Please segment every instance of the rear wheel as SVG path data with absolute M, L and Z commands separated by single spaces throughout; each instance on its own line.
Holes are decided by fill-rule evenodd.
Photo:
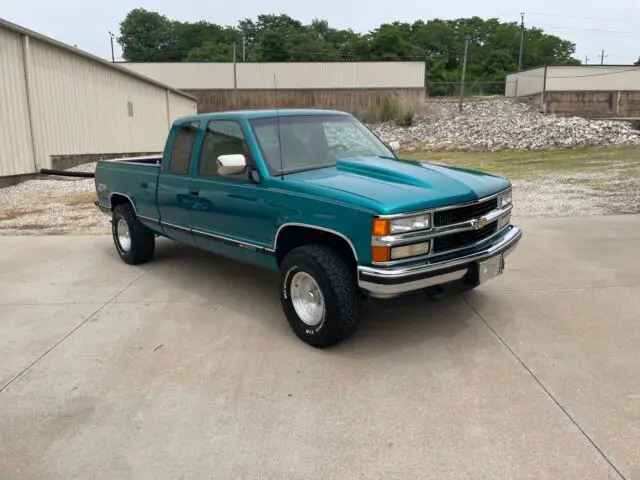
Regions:
M 129 203 L 119 205 L 114 209 L 112 219 L 112 233 L 117 252 L 122 260 L 127 263 L 133 265 L 149 262 L 153 257 L 155 248 L 155 235 L 149 230 L 137 219 L 134 209 Z
M 281 301 L 284 313 L 292 330 L 301 340 L 317 348 L 326 348 L 336 344 L 352 335 L 358 328 L 361 295 L 355 277 L 355 269 L 343 255 L 325 245 L 305 245 L 291 251 L 284 259 L 281 266 Z

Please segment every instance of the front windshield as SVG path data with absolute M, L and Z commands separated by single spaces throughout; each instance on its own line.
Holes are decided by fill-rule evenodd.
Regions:
M 287 116 L 263 118 L 251 120 L 252 128 L 264 157 L 272 174 L 286 173 L 334 166 L 339 159 L 361 156 L 373 156 L 394 157 L 393 152 L 359 121 L 352 116 L 342 115 L 310 115 L 308 116 Z

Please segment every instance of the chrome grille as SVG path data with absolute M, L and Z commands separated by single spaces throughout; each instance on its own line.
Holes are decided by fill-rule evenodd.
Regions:
M 469 246 L 488 238 L 497 232 L 498 221 L 497 221 L 477 230 L 471 230 L 438 237 L 433 240 L 433 253 L 437 254 L 452 250 L 455 250 Z
M 486 201 L 468 206 L 434 212 L 434 226 L 439 227 L 446 226 L 471 220 L 471 219 L 480 217 L 498 208 L 498 197 Z

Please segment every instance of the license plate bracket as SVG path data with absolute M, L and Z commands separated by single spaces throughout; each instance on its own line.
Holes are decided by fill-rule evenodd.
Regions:
M 482 284 L 494 278 L 499 276 L 503 273 L 505 264 L 503 254 L 499 254 L 477 263 L 477 271 L 478 275 L 477 280 L 478 285 Z

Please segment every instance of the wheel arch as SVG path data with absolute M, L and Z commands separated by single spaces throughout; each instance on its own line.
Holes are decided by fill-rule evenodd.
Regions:
M 132 199 L 128 195 L 116 192 L 112 192 L 109 197 L 110 206 L 112 211 L 118 206 L 127 203 L 131 205 L 137 217 L 137 211 L 134 203 Z
M 355 264 L 359 263 L 356 248 L 352 242 L 348 237 L 341 233 L 331 229 L 302 223 L 285 223 L 279 227 L 276 233 L 274 241 L 274 249 L 278 266 L 280 265 L 286 254 L 295 248 L 307 244 L 315 243 L 328 245 L 342 252 L 351 261 Z

